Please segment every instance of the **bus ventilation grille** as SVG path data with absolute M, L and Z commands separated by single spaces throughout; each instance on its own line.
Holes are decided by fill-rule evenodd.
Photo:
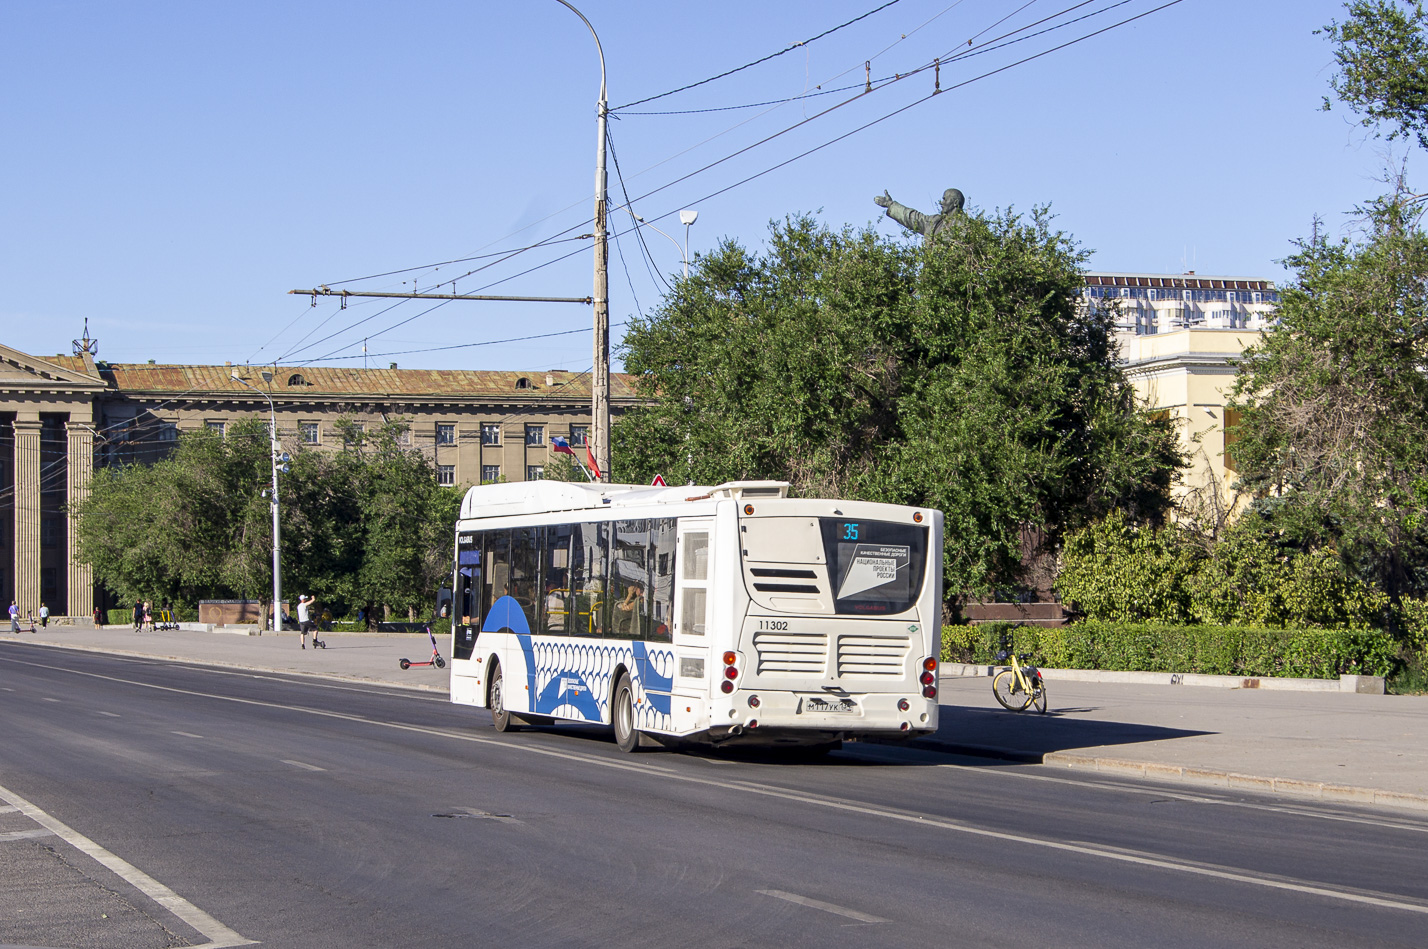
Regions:
M 754 634 L 754 644 L 758 659 L 757 669 L 758 675 L 775 675 L 822 676 L 826 667 L 828 647 L 828 636 L 823 633 L 759 632 Z
M 904 673 L 906 659 L 910 646 L 910 639 L 906 636 L 879 636 L 860 634 L 839 636 L 838 641 L 837 667 L 839 676 L 900 676 Z

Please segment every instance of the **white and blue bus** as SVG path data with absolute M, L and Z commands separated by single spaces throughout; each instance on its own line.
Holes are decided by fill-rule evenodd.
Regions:
M 674 742 L 787 744 L 833 749 L 841 740 L 868 736 L 911 737 L 937 728 L 937 659 L 940 648 L 942 513 L 937 510 L 855 501 L 788 498 L 784 482 L 734 482 L 712 487 L 653 487 L 537 481 L 472 487 L 463 499 L 455 540 L 451 701 L 490 709 L 499 732 L 519 723 L 587 722 L 610 725 L 621 750 Z

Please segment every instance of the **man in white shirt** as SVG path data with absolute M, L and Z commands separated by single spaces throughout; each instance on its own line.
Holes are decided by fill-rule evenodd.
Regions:
M 310 618 L 310 608 L 315 598 L 300 594 L 297 607 L 301 647 L 306 649 L 306 637 L 311 630 L 316 641 L 315 625 Z

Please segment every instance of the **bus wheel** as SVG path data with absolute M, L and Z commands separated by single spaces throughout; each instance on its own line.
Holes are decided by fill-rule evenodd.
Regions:
M 615 741 L 621 752 L 632 753 L 640 748 L 640 735 L 634 724 L 633 695 L 631 680 L 628 674 L 624 672 L 618 681 L 612 711 L 612 716 Z
M 489 697 L 488 704 L 492 715 L 494 728 L 499 732 L 505 732 L 512 729 L 512 716 L 505 708 L 503 698 L 503 678 L 499 663 L 494 666 L 489 688 Z

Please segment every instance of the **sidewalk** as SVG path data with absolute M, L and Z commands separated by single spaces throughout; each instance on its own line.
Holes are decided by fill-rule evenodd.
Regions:
M 942 705 L 938 733 L 919 742 L 956 752 L 1194 785 L 1228 787 L 1306 798 L 1428 811 L 1428 696 L 1396 696 L 1048 680 L 1049 714 L 1005 712 L 995 702 L 987 676 L 943 676 L 940 682 Z M 299 649 L 297 632 L 250 635 L 180 631 L 136 632 L 127 627 L 100 628 L 53 627 L 36 633 L 0 634 L 0 646 L 20 642 L 263 671 L 318 676 L 438 692 L 448 692 L 449 668 L 399 668 L 398 659 L 429 659 L 430 643 L 423 634 L 328 633 L 326 650 Z M 444 656 L 447 641 L 437 637 Z

